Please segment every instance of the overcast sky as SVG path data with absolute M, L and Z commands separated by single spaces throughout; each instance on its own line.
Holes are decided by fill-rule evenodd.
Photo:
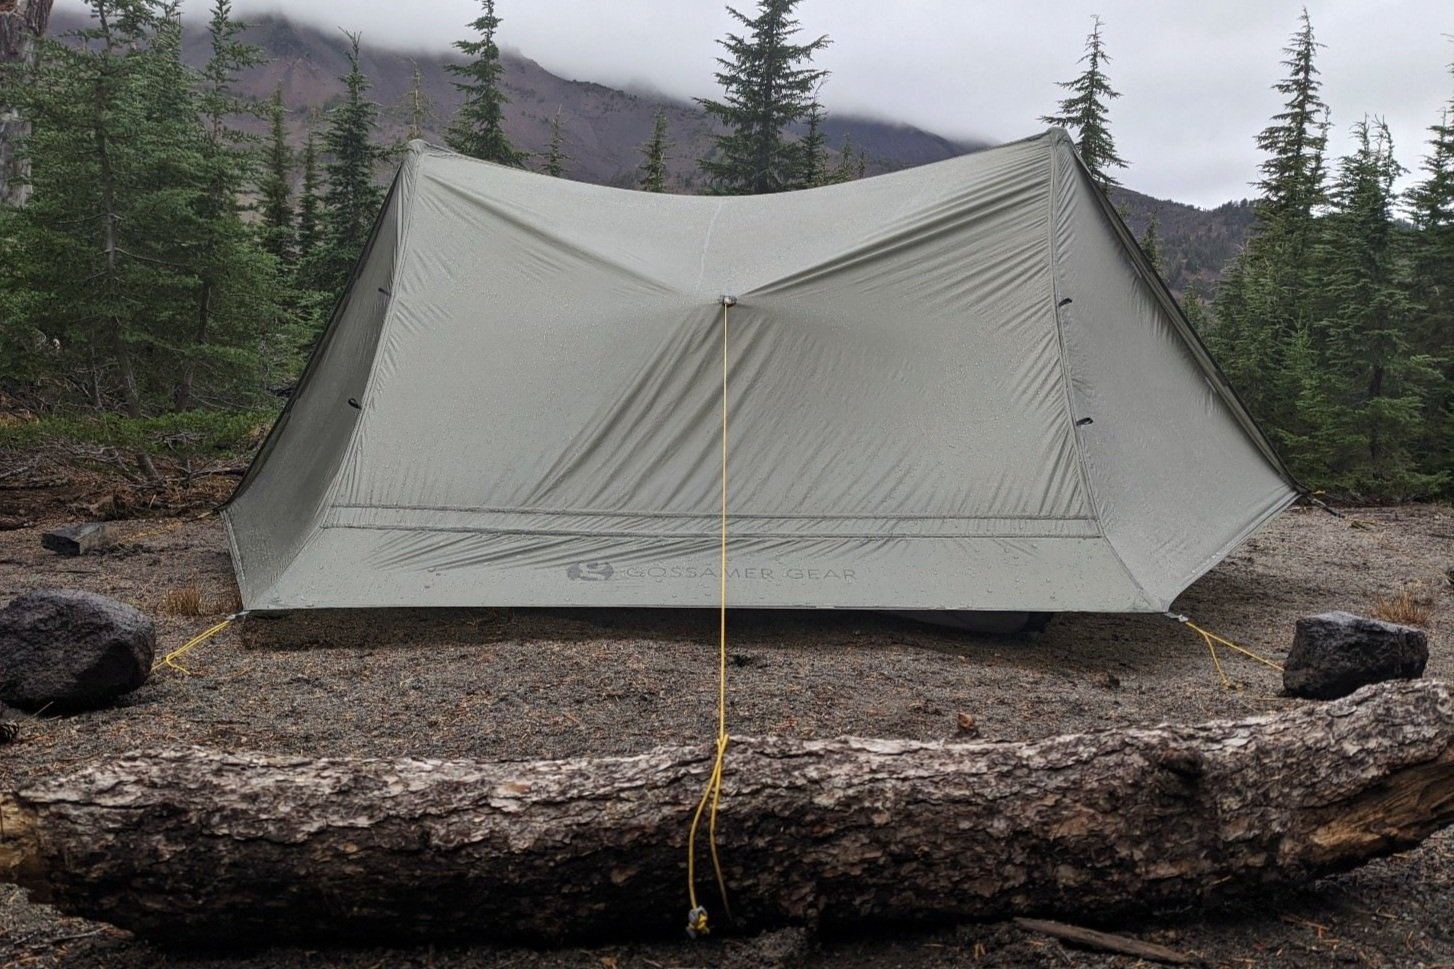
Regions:
M 1118 152 L 1132 164 L 1120 180 L 1145 194 L 1207 206 L 1251 195 L 1260 157 L 1252 141 L 1283 101 L 1271 86 L 1286 73 L 1280 62 L 1304 4 L 1295 0 L 993 0 L 803 0 L 796 9 L 804 37 L 828 34 L 833 44 L 814 63 L 833 72 L 821 95 L 830 110 L 899 119 L 948 136 L 1008 141 L 1037 132 L 1062 93 L 1054 82 L 1075 77 L 1093 13 L 1102 16 L 1112 85 L 1123 95 L 1110 108 Z M 1454 59 L 1454 4 L 1447 0 L 1307 0 L 1320 52 L 1324 99 L 1332 109 L 1334 154 L 1347 151 L 1349 126 L 1369 114 L 1387 119 L 1400 162 L 1416 172 L 1426 151 L 1427 130 L 1454 94 L 1448 66 Z M 715 41 L 734 26 L 719 0 L 496 0 L 500 41 L 565 78 L 653 89 L 675 97 L 714 96 Z M 465 25 L 480 14 L 478 0 L 288 0 L 234 0 L 240 15 L 272 11 L 314 24 L 362 31 L 364 44 L 439 50 L 469 34 Z M 209 0 L 187 0 L 186 16 L 203 18 Z M 56 0 L 59 7 L 81 8 L 83 0 Z M 735 4 L 750 15 L 755 0 Z

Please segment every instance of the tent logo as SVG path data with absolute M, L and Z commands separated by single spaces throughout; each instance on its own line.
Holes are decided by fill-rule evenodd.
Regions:
M 577 562 L 567 568 L 567 577 L 572 580 L 591 581 L 603 581 L 609 579 L 615 573 L 611 563 L 604 561 Z

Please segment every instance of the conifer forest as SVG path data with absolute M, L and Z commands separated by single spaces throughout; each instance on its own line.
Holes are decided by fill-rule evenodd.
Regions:
M 103 440 L 127 450 L 143 475 L 170 449 L 246 448 L 276 415 L 320 334 L 368 237 L 404 145 L 383 138 L 358 33 L 337 35 L 348 54 L 341 96 L 312 120 L 302 145 L 287 132 L 285 91 L 259 102 L 242 96 L 237 79 L 263 57 L 227 0 L 187 10 L 205 21 L 210 53 L 202 65 L 184 61 L 179 0 L 90 0 L 87 27 L 57 35 L 44 29 L 49 2 L 32 2 L 41 22 L 0 35 L 0 400 L 36 418 L 0 427 L 0 445 L 20 446 L 52 439 Z M 1428 119 L 1426 143 L 1396 146 L 1379 116 L 1356 120 L 1350 155 L 1329 156 L 1330 106 L 1323 101 L 1314 21 L 1305 13 L 1290 29 L 1281 63 L 1267 65 L 1283 108 L 1247 135 L 1261 152 L 1248 237 L 1211 287 L 1197 284 L 1178 292 L 1187 318 L 1305 488 L 1362 501 L 1454 497 L 1454 70 L 1442 114 Z M 695 102 L 715 131 L 694 189 L 723 194 L 780 193 L 864 177 L 872 160 L 850 141 L 829 145 L 823 126 L 833 79 L 813 61 L 832 42 L 795 20 L 797 0 L 760 0 L 753 9 L 731 11 L 736 27 L 701 58 L 715 64 L 716 95 Z M 508 39 L 508 12 L 482 0 L 477 20 L 461 26 L 456 59 L 445 67 L 463 99 L 444 136 L 450 149 L 482 159 L 570 178 L 558 117 L 548 151 L 534 155 L 511 143 L 505 128 L 500 41 Z M 1096 18 L 1060 99 L 1037 121 L 1066 128 L 1103 191 L 1135 180 L 1135 159 L 1122 159 L 1114 140 L 1114 25 Z M 648 192 L 674 191 L 662 159 L 675 147 L 666 113 L 658 113 L 633 187 Z M 1166 241 L 1154 218 L 1140 235 L 1147 257 L 1159 267 Z

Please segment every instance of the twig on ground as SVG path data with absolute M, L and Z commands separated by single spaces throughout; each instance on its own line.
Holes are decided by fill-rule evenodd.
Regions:
M 1197 960 L 1175 950 L 1157 944 L 1144 942 L 1130 937 L 1088 929 L 1060 922 L 1017 917 L 1013 920 L 1020 927 L 1029 931 L 1041 933 L 1077 945 L 1097 950 L 1118 953 L 1170 964 L 1183 965 L 1197 964 Z

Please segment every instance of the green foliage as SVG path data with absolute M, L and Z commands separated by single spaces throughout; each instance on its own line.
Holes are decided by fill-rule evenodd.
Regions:
M 387 159 L 387 152 L 373 141 L 378 127 L 378 106 L 364 96 L 370 85 L 360 66 L 360 35 L 350 34 L 347 54 L 348 72 L 340 79 L 346 88 L 343 102 L 332 110 L 324 137 L 327 179 L 322 198 L 321 228 L 317 245 L 312 249 L 302 277 L 306 287 L 336 296 L 344 288 L 353 267 L 360 256 L 382 204 L 385 192 L 375 179 L 380 166 Z
M 3 100 L 14 97 L 36 124 L 23 149 L 31 163 L 33 194 L 28 207 L 5 217 L 3 244 L 12 257 L 0 267 L 6 292 L 5 342 L 23 362 L 17 372 L 46 386 L 55 399 L 123 410 L 133 417 L 200 401 L 237 405 L 260 395 L 263 335 L 275 322 L 269 297 L 276 281 L 271 259 L 256 246 L 236 207 L 236 195 L 248 174 L 244 154 L 224 120 L 239 106 L 227 91 L 230 73 L 246 56 L 233 42 L 225 1 L 217 3 L 213 57 L 200 73 L 181 61 L 181 31 L 176 4 L 145 0 L 91 0 L 92 26 L 77 32 L 71 44 L 44 41 L 36 69 L 11 83 Z
M 1325 197 L 1323 151 L 1326 140 L 1313 58 L 1317 49 L 1306 14 L 1286 53 L 1289 76 L 1274 87 L 1288 98 L 1285 110 L 1256 139 L 1268 156 L 1262 164 L 1262 195 L 1255 204 L 1256 220 L 1252 237 L 1224 274 L 1215 307 L 1216 324 L 1208 336 L 1208 346 L 1276 445 L 1290 452 L 1316 447 L 1310 424 L 1315 418 L 1305 402 L 1303 366 L 1315 366 L 1316 353 L 1293 360 L 1308 337 L 1316 313 L 1312 303 L 1318 289 L 1311 277 L 1311 241 L 1318 229 L 1315 208 Z M 1318 477 L 1316 465 L 1293 463 L 1294 470 L 1310 481 Z
M 1388 129 L 1380 123 L 1372 134 L 1366 121 L 1355 126 L 1357 151 L 1342 160 L 1331 196 L 1331 211 L 1320 225 L 1315 249 L 1314 278 L 1318 286 L 1316 331 L 1323 390 L 1331 402 L 1329 413 L 1318 417 L 1328 445 L 1322 470 L 1328 485 L 1346 491 L 1404 497 L 1432 494 L 1441 483 L 1438 475 L 1420 471 L 1414 454 L 1423 431 L 1424 398 L 1437 379 L 1431 360 L 1408 345 L 1410 306 L 1404 273 L 1407 265 L 1402 237 L 1393 222 L 1393 183 L 1403 171 L 1394 159 Z
M 1159 221 L 1154 213 L 1148 221 L 1146 230 L 1140 241 L 1140 245 L 1148 260 L 1159 276 L 1166 278 L 1166 267 L 1163 256 L 1159 234 Z
M 302 157 L 303 172 L 298 205 L 296 242 L 298 263 L 306 265 L 316 259 L 323 242 L 322 203 L 322 190 L 318 170 L 318 159 L 317 142 L 314 132 L 310 129 L 306 137 Z
M 266 106 L 269 129 L 264 165 L 258 188 L 259 198 L 259 220 L 264 248 L 283 264 L 292 264 L 296 259 L 294 217 L 291 194 L 291 182 L 293 153 L 287 141 L 286 112 L 283 102 L 281 84 Z
M 642 148 L 644 158 L 639 187 L 643 191 L 660 193 L 665 192 L 667 175 L 666 160 L 666 153 L 671 144 L 667 137 L 668 121 L 664 110 L 659 109 L 655 116 L 652 135 L 649 141 Z
M 563 142 L 560 121 L 560 112 L 558 109 L 552 120 L 551 135 L 545 160 L 542 169 L 542 173 L 552 177 L 563 177 L 564 171 L 564 161 L 569 159 L 563 152 Z
M 425 129 L 433 119 L 435 112 L 433 105 L 424 90 L 422 72 L 416 63 L 412 72 L 410 89 L 405 96 L 405 105 L 407 121 L 406 132 L 406 139 L 410 141 L 423 138 Z
M 1354 126 L 1355 151 L 1339 161 L 1331 186 L 1325 177 L 1326 107 L 1319 97 L 1312 27 L 1305 13 L 1283 61 L 1289 75 L 1277 85 L 1287 103 L 1256 141 L 1266 154 L 1254 235 L 1224 277 L 1207 343 L 1298 476 L 1310 486 L 1350 495 L 1399 499 L 1430 496 L 1447 490 L 1454 476 L 1448 459 L 1450 382 L 1447 356 L 1439 347 L 1436 292 L 1449 277 L 1430 255 L 1438 246 L 1443 170 L 1448 163 L 1439 140 L 1448 135 L 1437 126 L 1426 182 L 1412 192 L 1413 230 L 1396 222 L 1394 184 L 1401 174 L 1385 124 L 1366 121 Z
M 479 36 L 479 40 L 455 42 L 454 46 L 470 58 L 466 64 L 446 64 L 446 70 L 464 80 L 454 82 L 465 98 L 446 133 L 446 144 L 462 154 L 513 167 L 524 167 L 527 155 L 513 147 L 503 129 L 503 106 L 509 101 L 502 89 L 503 67 L 494 35 L 502 19 L 496 16 L 494 0 L 482 0 L 483 15 L 469 25 Z
M 1263 233 L 1281 233 L 1293 248 L 1288 255 L 1297 260 L 1306 250 L 1311 217 L 1324 200 L 1324 173 L 1328 108 L 1321 99 L 1315 56 L 1318 46 L 1306 8 L 1301 15 L 1301 26 L 1285 50 L 1288 75 L 1274 86 L 1285 98 L 1285 107 L 1257 137 L 1256 144 L 1267 156 L 1260 166 L 1262 174 L 1258 204 L 1259 228 Z
M 827 184 L 830 171 L 826 141 L 826 136 L 822 128 L 824 113 L 822 107 L 816 99 L 810 104 L 807 119 L 807 129 L 800 146 L 803 168 L 799 179 L 804 186 L 813 187 Z
M 1042 122 L 1067 128 L 1075 136 L 1078 153 L 1098 185 L 1105 191 L 1119 183 L 1108 171 L 1113 168 L 1127 168 L 1127 164 L 1117 153 L 1108 122 L 1109 102 L 1121 95 L 1112 89 L 1103 69 L 1103 64 L 1109 61 L 1101 36 L 1103 23 L 1098 16 L 1093 18 L 1093 28 L 1086 41 L 1085 52 L 1079 62 L 1087 66 L 1075 80 L 1057 83 L 1071 94 L 1058 103 L 1058 113 L 1040 117 Z
M 746 29 L 746 36 L 730 34 L 720 42 L 729 56 L 717 60 L 721 69 L 714 75 L 724 91 L 724 100 L 696 99 L 708 115 L 726 127 L 726 133 L 715 136 L 713 152 L 698 163 L 709 180 L 709 190 L 716 194 L 763 194 L 807 187 L 803 175 L 811 169 L 803 142 L 787 137 L 787 127 L 810 117 L 816 104 L 815 93 L 828 72 L 804 66 L 815 52 L 830 44 L 826 35 L 801 45 L 790 42 L 800 28 L 790 15 L 799 0 L 760 0 L 757 17 L 749 18 L 729 6 L 728 13 Z
M 1436 470 L 1454 482 L 1454 97 L 1450 98 L 1437 124 L 1430 126 L 1429 151 L 1422 162 L 1423 179 L 1408 192 L 1408 209 L 1416 229 L 1410 240 L 1410 285 L 1411 311 L 1410 340 L 1415 348 L 1429 358 L 1442 379 L 1427 397 L 1422 420 L 1428 433 L 1420 447 L 1421 465 Z
M 171 413 L 143 418 L 131 418 L 111 413 L 49 415 L 34 421 L 11 425 L 0 425 L 0 449 L 33 449 L 56 445 L 93 445 L 154 454 L 170 453 L 178 457 L 194 457 L 209 454 L 236 454 L 250 449 L 277 416 L 276 410 L 195 410 Z

